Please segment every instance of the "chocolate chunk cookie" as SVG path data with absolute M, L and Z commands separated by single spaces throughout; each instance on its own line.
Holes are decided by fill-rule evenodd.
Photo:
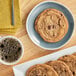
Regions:
M 58 59 L 66 63 L 69 67 L 72 72 L 73 76 L 76 76 L 76 57 L 72 55 L 66 55 Z
M 58 74 L 58 76 L 73 76 L 73 75 L 69 68 L 64 62 L 60 61 L 50 61 L 45 64 L 52 66 L 54 69 Z
M 44 64 L 38 64 L 36 65 L 35 65 L 28 69 L 27 73 L 26 71 L 26 76 L 58 76 L 58 75 L 54 69 L 48 65 Z
M 54 9 L 47 9 L 45 10 L 41 13 L 39 15 L 36 19 L 35 22 L 35 29 L 38 33 L 43 39 L 44 41 L 49 42 L 57 42 L 61 40 L 66 34 L 68 30 L 68 22 L 66 18 L 63 13 L 58 10 Z

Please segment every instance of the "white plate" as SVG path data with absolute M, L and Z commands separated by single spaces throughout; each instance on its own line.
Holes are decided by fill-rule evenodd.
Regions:
M 75 52 L 76 52 L 76 46 L 73 46 L 73 47 L 62 50 L 48 55 L 35 59 L 21 64 L 13 67 L 14 73 L 15 76 L 25 76 L 27 69 L 33 65 L 37 64 L 41 64 L 51 60 L 52 62 L 52 60 L 56 60 L 60 57 L 66 55 L 71 54 Z

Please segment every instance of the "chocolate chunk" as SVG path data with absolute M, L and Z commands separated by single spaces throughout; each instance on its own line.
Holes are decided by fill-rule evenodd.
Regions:
M 3 48 L 4 48 L 4 45 L 2 43 L 0 47 Z

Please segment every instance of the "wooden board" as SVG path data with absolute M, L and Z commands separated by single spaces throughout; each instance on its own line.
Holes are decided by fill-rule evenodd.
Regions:
M 25 25 L 27 17 L 32 8 L 37 4 L 45 0 L 20 0 L 20 9 L 22 22 L 23 24 L 22 28 L 19 29 L 15 36 L 19 38 L 22 42 L 24 46 L 24 55 L 22 59 L 18 64 L 19 64 L 32 59 L 46 55 L 56 51 L 58 51 L 62 49 L 70 47 L 74 45 L 76 45 L 76 24 L 75 22 L 75 27 L 72 39 L 70 40 L 68 44 L 61 48 L 61 49 L 53 51 L 52 50 L 50 51 L 42 49 L 35 45 L 30 39 L 27 34 L 26 29 L 26 25 Z M 70 1 L 66 0 L 68 1 L 64 0 L 57 0 L 55 1 L 60 2 L 68 7 L 69 7 L 69 8 L 72 12 L 76 23 L 76 0 L 68 0 Z M 14 66 L 8 66 L 1 64 L 0 65 L 0 76 L 14 76 L 14 74 L 12 68 Z

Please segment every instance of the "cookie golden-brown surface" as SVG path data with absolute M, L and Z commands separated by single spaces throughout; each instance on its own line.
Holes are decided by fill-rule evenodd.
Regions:
M 60 61 L 50 61 L 46 63 L 48 65 L 54 68 L 54 69 L 58 74 L 58 76 L 73 76 L 73 75 L 69 68 L 64 62 Z
M 48 65 L 44 64 L 38 64 L 36 65 L 35 65 L 28 69 L 27 74 L 26 72 L 26 76 L 58 76 L 58 75 L 54 69 Z
M 76 56 L 76 53 L 72 54 L 75 56 Z
M 66 18 L 63 13 L 58 10 L 54 9 L 47 9 L 45 10 L 41 13 L 39 15 L 36 19 L 35 24 L 35 30 L 39 33 L 37 34 L 41 34 L 40 35 L 43 39 L 44 41 L 49 42 L 57 42 L 61 40 L 66 34 L 68 30 L 68 22 Z
M 76 57 L 73 55 L 66 55 L 58 59 L 66 63 L 69 67 L 72 72 L 73 76 L 76 76 Z

